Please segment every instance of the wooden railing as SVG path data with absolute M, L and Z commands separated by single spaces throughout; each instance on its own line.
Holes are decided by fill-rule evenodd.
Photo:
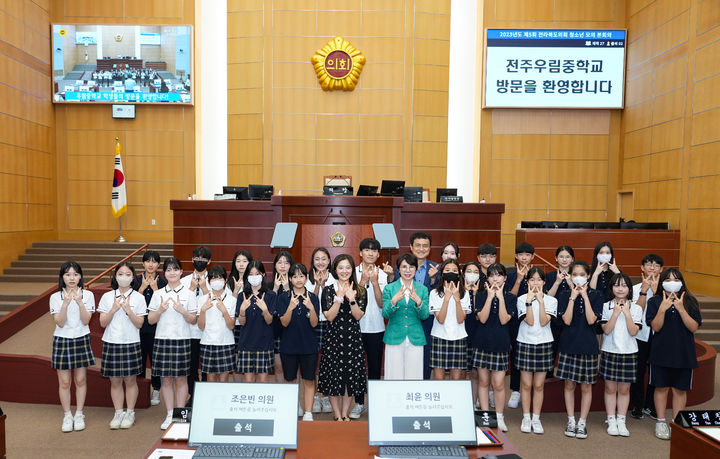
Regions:
M 110 272 L 121 263 L 131 258 L 144 249 L 149 246 L 149 243 L 146 243 L 140 247 L 124 258 L 102 272 L 89 281 L 84 284 L 84 288 L 88 288 L 89 289 L 92 284 L 99 280 L 104 276 Z

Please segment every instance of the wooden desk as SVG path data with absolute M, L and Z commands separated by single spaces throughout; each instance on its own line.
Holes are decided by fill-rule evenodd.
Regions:
M 125 69 L 127 64 L 130 68 L 137 69 L 141 69 L 143 66 L 143 59 L 134 59 L 114 58 L 109 59 L 97 59 L 97 71 L 114 70 L 113 65 L 117 65 L 117 70 Z
M 285 459 L 336 459 L 340 457 L 344 459 L 366 459 L 377 454 L 377 447 L 368 446 L 368 423 L 364 421 L 338 422 L 334 421 L 322 421 L 304 422 L 300 421 L 298 425 L 298 450 L 288 450 L 285 455 Z M 503 441 L 503 445 L 498 447 L 474 447 L 468 448 L 470 458 L 480 458 L 488 454 L 498 454 L 517 453 L 510 443 L 507 437 L 501 432 L 496 432 L 497 436 Z M 147 454 L 146 459 L 156 448 L 171 449 L 180 449 L 187 448 L 186 442 L 165 442 L 158 439 Z
M 501 219 L 505 204 L 453 203 L 405 203 L 403 198 L 385 197 L 307 196 L 273 196 L 270 201 L 221 201 L 173 200 L 169 202 L 174 215 L 173 234 L 175 256 L 189 264 L 194 246 L 205 245 L 211 249 L 213 262 L 228 266 L 236 250 L 243 249 L 250 251 L 256 259 L 263 261 L 269 270 L 276 251 L 269 248 L 276 222 L 298 222 L 299 227 L 294 246 L 290 251 L 295 259 L 308 265 L 310 260 L 301 258 L 302 225 L 334 225 L 341 232 L 344 225 L 369 225 L 373 223 L 392 223 L 395 227 L 401 249 L 393 251 L 393 256 L 409 251 L 409 237 L 413 232 L 424 231 L 433 238 L 430 260 L 441 260 L 440 250 L 445 243 L 452 241 L 460 246 L 460 258 L 463 263 L 475 259 L 478 245 L 488 242 L 499 247 L 501 238 Z M 358 258 L 360 248 L 347 245 L 342 251 Z M 382 250 L 380 262 L 387 260 L 387 250 Z M 331 247 L 329 238 L 324 245 Z
M 720 457 L 720 444 L 693 428 L 686 428 L 674 423 L 670 423 L 671 431 L 670 459 L 684 459 L 707 458 Z
M 613 246 L 616 263 L 621 270 L 632 276 L 641 276 L 640 267 L 642 258 L 646 255 L 652 253 L 660 255 L 663 259 L 665 268 L 679 266 L 680 242 L 680 230 L 604 229 L 547 229 L 523 228 L 516 230 L 516 243 L 525 242 L 531 243 L 536 249 L 536 254 L 555 264 L 555 250 L 561 245 L 569 245 L 575 250 L 575 259 L 587 261 L 591 265 L 593 251 L 598 242 L 607 241 Z M 541 267 L 547 271 L 553 269 L 536 258 L 533 264 Z

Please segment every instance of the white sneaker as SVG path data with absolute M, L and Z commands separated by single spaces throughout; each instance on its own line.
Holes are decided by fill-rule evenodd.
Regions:
M 71 414 L 67 412 L 64 416 L 61 429 L 63 433 L 67 433 L 73 431 L 73 418 Z
M 575 437 L 576 435 L 576 425 L 575 421 L 571 420 L 568 420 L 567 426 L 564 432 L 565 436 L 570 437 Z
M 125 413 L 122 411 L 116 411 L 113 418 L 112 419 L 109 424 L 109 429 L 114 430 L 119 429 L 122 422 L 123 422 Z
M 655 436 L 660 439 L 666 440 L 670 440 L 670 431 L 668 426 L 666 422 L 657 422 L 655 426 Z
M 615 418 L 616 417 L 608 417 L 606 421 L 607 425 L 608 425 L 607 429 L 607 433 L 612 436 L 616 436 L 619 434 L 618 429 L 617 422 Z
M 321 399 L 315 395 L 312 407 L 312 412 L 315 413 L 320 413 L 322 409 Z
M 124 417 L 120 425 L 121 430 L 122 429 L 128 429 L 132 426 L 134 425 L 135 419 L 135 412 L 133 411 L 129 411 L 127 412 L 126 412 Z
M 312 412 L 305 412 L 302 418 L 303 421 L 314 421 Z
M 623 437 L 629 437 L 630 433 L 626 426 L 626 423 L 624 419 L 622 420 L 617 419 L 617 430 L 619 435 Z
M 332 413 L 333 411 L 331 404 L 328 397 L 326 396 L 321 398 L 321 412 L 326 413 Z
M 77 414 L 77 412 L 73 419 L 73 425 L 74 423 L 73 429 L 76 431 L 81 431 L 85 429 L 86 427 L 85 422 L 85 418 L 84 414 Z
M 516 391 L 513 391 L 510 396 L 508 402 L 508 407 L 511 408 L 517 408 L 519 404 L 521 397 L 520 392 Z
M 531 421 L 531 425 L 533 433 L 538 434 L 544 434 L 544 429 L 541 423 L 540 419 L 534 419 Z
M 504 416 L 499 414 L 497 416 L 497 423 L 498 429 L 499 429 L 504 432 L 507 432 L 508 430 L 507 426 L 504 420 Z
M 531 419 L 527 417 L 523 417 L 520 428 L 521 432 L 526 433 L 530 433 L 531 431 Z
M 301 406 L 300 402 L 298 400 L 298 404 L 297 415 L 299 417 L 303 416 L 305 412 L 304 411 Z
M 495 408 L 494 394 L 493 390 L 489 391 L 489 404 L 490 408 Z
M 151 395 L 151 397 L 150 402 L 151 406 L 155 406 L 159 405 L 160 401 L 160 391 L 158 390 L 154 390 L 153 388 Z
M 169 427 L 172 422 L 172 413 L 169 413 L 161 425 L 161 430 L 165 430 Z
M 365 410 L 365 408 L 363 404 L 358 404 L 356 403 L 348 416 L 352 419 L 359 419 L 361 415 Z

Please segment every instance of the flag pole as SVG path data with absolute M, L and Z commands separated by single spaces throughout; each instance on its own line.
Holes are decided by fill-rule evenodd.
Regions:
M 117 238 L 116 237 L 115 242 L 120 242 L 118 243 L 126 242 L 126 239 L 123 237 L 122 232 L 122 215 L 118 218 L 119 224 L 119 234 Z M 115 138 L 116 141 L 116 145 L 120 142 L 118 137 Z

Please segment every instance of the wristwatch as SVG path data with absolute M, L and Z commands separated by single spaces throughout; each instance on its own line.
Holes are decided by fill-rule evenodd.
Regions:
M 351 305 L 355 305 L 358 303 L 354 300 L 350 302 Z
M 647 292 L 639 292 L 639 294 L 637 295 L 642 296 L 647 296 Z
M 526 302 L 525 305 L 526 303 L 526 307 L 530 307 L 532 306 L 532 302 Z

